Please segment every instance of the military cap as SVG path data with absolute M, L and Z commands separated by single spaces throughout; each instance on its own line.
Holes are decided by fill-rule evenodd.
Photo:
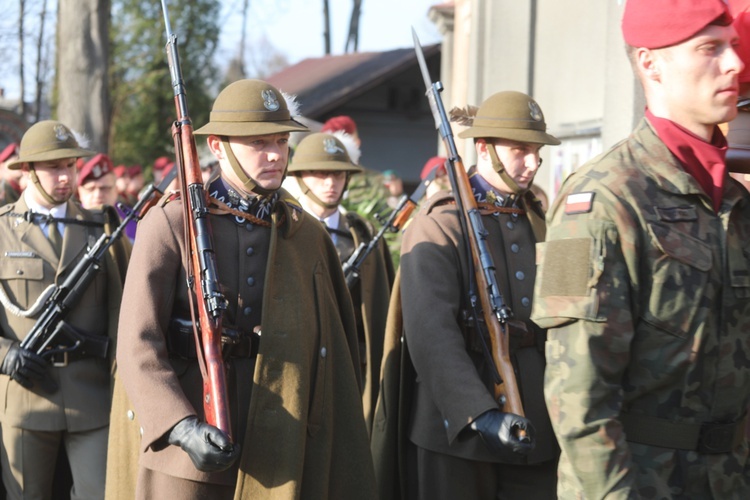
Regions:
M 438 169 L 436 176 L 446 175 L 445 163 L 447 162 L 447 158 L 440 156 L 434 156 L 428 160 L 424 165 L 421 171 L 420 175 L 420 179 L 422 180 L 426 179 L 433 169 Z
M 629 46 L 655 49 L 671 46 L 684 41 L 698 33 L 710 24 L 729 25 L 733 20 L 725 0 L 627 0 L 625 6 L 621 24 L 624 40 Z
M 221 91 L 214 102 L 210 116 L 209 123 L 196 130 L 195 134 L 226 136 L 253 136 L 298 131 L 305 131 L 309 129 L 293 119 L 283 94 L 273 86 L 261 80 L 247 79 L 234 82 Z
M 327 120 L 322 127 L 321 132 L 332 133 L 338 131 L 343 131 L 352 136 L 357 133 L 357 128 L 354 121 L 351 117 L 344 115 L 333 117 Z
M 561 141 L 546 132 L 546 125 L 542 111 L 536 101 L 524 93 L 513 91 L 504 91 L 492 95 L 481 104 L 473 119 L 470 127 L 457 135 L 462 138 L 498 138 L 527 143 L 559 145 Z
M 4 148 L 0 154 L 0 163 L 4 162 L 14 155 L 18 155 L 18 147 L 19 147 L 17 143 L 11 143 Z
M 165 170 L 166 167 L 170 164 L 170 160 L 169 157 L 165 156 L 161 156 L 154 161 L 153 169 L 161 171 L 161 170 Z
M 129 177 L 128 167 L 124 165 L 117 165 L 113 170 L 117 178 L 120 178 L 125 176 Z
M 129 177 L 136 177 L 140 175 L 143 175 L 143 170 L 141 166 L 139 165 L 133 165 L 128 168 L 128 173 Z
M 313 133 L 304 138 L 298 145 L 287 172 L 316 171 L 346 171 L 354 173 L 361 172 L 362 168 L 352 162 L 345 146 L 342 141 L 332 134 L 324 133 Z
M 90 156 L 96 154 L 95 152 L 81 147 L 70 129 L 60 122 L 52 120 L 45 120 L 32 125 L 25 133 L 21 141 L 19 151 L 19 157 L 8 165 L 8 169 L 20 169 L 24 163 L 47 161 Z
M 83 185 L 86 181 L 99 179 L 105 175 L 110 173 L 114 173 L 114 167 L 110 158 L 104 154 L 98 154 L 87 161 L 83 166 L 78 174 L 78 184 L 79 186 Z

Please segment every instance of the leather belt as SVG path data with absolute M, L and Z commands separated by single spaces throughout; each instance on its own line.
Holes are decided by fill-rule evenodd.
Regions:
M 180 319 L 172 319 L 167 337 L 169 356 L 189 360 L 197 359 L 195 339 L 191 321 Z M 246 358 L 257 357 L 260 341 L 260 332 L 245 333 L 229 328 L 223 328 L 222 333 L 222 349 L 225 357 Z
M 622 412 L 619 418 L 624 428 L 627 440 L 636 443 L 666 448 L 695 451 L 705 454 L 719 454 L 731 452 L 735 446 L 742 442 L 745 438 L 747 414 L 737 420 L 726 422 L 681 422 L 645 415 L 626 413 Z

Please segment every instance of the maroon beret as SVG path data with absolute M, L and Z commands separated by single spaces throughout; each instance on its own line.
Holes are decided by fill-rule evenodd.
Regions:
M 109 173 L 114 173 L 114 167 L 110 158 L 104 154 L 97 154 L 85 163 L 78 174 L 78 184 L 79 186 L 90 180 L 95 180 L 100 178 Z
M 4 162 L 14 155 L 18 155 L 18 150 L 19 146 L 18 143 L 11 143 L 4 148 L 0 154 L 0 163 Z
M 331 118 L 325 122 L 321 130 L 324 133 L 332 133 L 338 131 L 343 131 L 350 135 L 355 135 L 357 132 L 357 128 L 353 119 L 348 116 L 342 115 Z
M 154 170 L 163 170 L 170 164 L 170 160 L 167 156 L 163 156 L 158 158 L 154 161 Z
M 447 160 L 447 158 L 440 156 L 436 156 L 429 159 L 424 165 L 421 172 L 420 177 L 423 180 L 428 176 L 433 169 L 439 168 L 437 174 L 445 174 L 446 172 L 444 164 Z
M 643 47 L 653 49 L 666 47 L 680 43 L 695 35 L 710 24 L 717 22 L 723 25 L 729 25 L 733 20 L 726 2 L 722 0 L 626 0 L 622 22 L 622 30 L 624 39 L 627 44 L 634 47 Z
M 129 176 L 128 171 L 128 167 L 124 165 L 117 165 L 113 170 L 116 176 L 116 177 L 120 178 L 124 176 Z
M 128 168 L 128 173 L 130 177 L 135 177 L 139 175 L 142 175 L 143 173 L 142 167 L 139 165 L 134 165 Z

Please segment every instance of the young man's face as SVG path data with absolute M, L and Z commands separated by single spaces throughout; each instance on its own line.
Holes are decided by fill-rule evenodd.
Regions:
M 106 205 L 114 206 L 117 200 L 118 194 L 116 187 L 116 179 L 114 173 L 108 173 L 98 179 L 87 180 L 78 187 L 78 196 L 83 207 L 89 209 Z
M 666 117 L 697 134 L 701 129 L 712 131 L 714 125 L 729 121 L 737 115 L 736 105 L 739 88 L 738 75 L 744 66 L 733 48 L 739 41 L 734 27 L 709 25 L 693 37 L 682 43 L 667 48 L 654 50 L 656 76 L 663 87 L 662 97 L 668 113 Z
M 230 137 L 229 143 L 236 158 L 246 175 L 255 182 L 257 186 L 269 190 L 276 190 L 281 186 L 289 157 L 289 133 L 281 133 L 256 136 Z M 243 186 L 232 169 L 227 159 L 223 144 L 218 136 L 209 136 L 209 145 L 219 161 L 222 169 L 222 175 L 226 176 L 235 186 Z
M 511 189 L 494 169 L 487 148 L 494 147 L 498 157 L 510 178 L 523 190 L 528 189 L 539 168 L 539 154 L 542 144 L 526 143 L 503 139 L 485 139 L 477 139 L 476 146 L 479 160 L 477 164 L 477 168 L 480 175 L 503 194 L 514 194 Z
M 324 203 L 331 205 L 339 204 L 346 185 L 347 171 L 321 171 L 305 171 L 301 172 L 301 178 L 304 183 L 316 197 Z
M 44 207 L 49 208 L 66 202 L 73 194 L 76 183 L 76 158 L 65 159 L 37 162 L 32 163 L 42 189 L 56 202 L 54 204 L 47 201 L 38 190 L 36 185 L 29 180 L 28 184 L 28 188 L 34 201 Z M 25 175 L 29 175 L 29 168 L 26 164 L 23 168 Z

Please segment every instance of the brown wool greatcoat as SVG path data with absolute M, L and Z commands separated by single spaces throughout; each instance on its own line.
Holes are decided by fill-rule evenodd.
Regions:
M 359 393 L 357 343 L 351 302 L 340 269 L 338 257 L 328 235 L 282 189 L 271 229 L 237 223 L 232 215 L 211 216 L 219 278 L 229 303 L 224 322 L 243 330 L 262 324 L 262 334 L 257 362 L 246 358 L 232 358 L 228 361 L 232 426 L 243 452 L 238 464 L 224 473 L 204 473 L 196 470 L 186 453 L 165 443 L 164 435 L 185 416 L 196 414 L 202 418 L 202 385 L 197 363 L 168 357 L 164 334 L 171 315 L 184 315 L 187 295 L 182 268 L 182 207 L 175 202 L 151 209 L 139 227 L 131 269 L 125 288 L 118 346 L 118 375 L 132 402 L 131 410 L 142 429 L 139 466 L 172 476 L 205 483 L 236 484 L 235 499 L 353 498 L 375 498 L 374 477 Z M 124 413 L 125 404 L 119 406 L 120 414 L 112 416 L 112 428 L 123 426 L 122 438 L 135 437 L 134 426 Z M 107 486 L 108 494 L 130 486 L 117 483 L 125 478 L 116 475 Z M 261 254 L 261 265 L 255 264 L 251 256 L 250 246 Z M 253 318 L 262 305 L 262 317 Z M 245 280 L 249 273 L 258 281 Z
M 109 420 L 111 359 L 89 358 L 75 361 L 64 367 L 49 367 L 50 374 L 60 388 L 53 395 L 42 392 L 37 386 L 29 391 L 5 375 L 0 375 L 0 420 L 3 424 L 30 430 L 49 431 L 67 430 L 73 432 L 85 431 L 106 426 Z M 27 221 L 18 215 L 29 211 L 23 196 L 17 203 L 4 206 L 0 213 L 0 282 L 13 304 L 25 310 L 35 302 L 45 288 L 52 283 L 61 284 L 85 253 L 90 237 L 96 239 L 102 234 L 102 228 L 68 224 L 64 233 L 62 255 L 59 259 L 39 225 Z M 110 356 L 114 351 L 117 322 L 125 267 L 130 243 L 121 239 L 106 254 L 102 269 L 67 317 L 67 322 L 84 332 L 110 336 Z M 0 360 L 4 359 L 12 343 L 23 339 L 36 322 L 36 317 L 26 318 L 13 315 L 0 306 Z M 104 222 L 103 213 L 87 211 L 69 200 L 66 218 Z
M 383 345 L 390 294 L 394 274 L 392 261 L 385 240 L 381 239 L 379 243 L 363 262 L 360 269 L 360 279 L 351 292 L 355 308 L 359 336 L 363 386 L 362 400 L 365 419 L 369 432 L 371 428 L 374 411 L 379 391 L 380 365 L 383 353 Z M 342 262 L 347 260 L 350 254 L 362 243 L 368 244 L 372 239 L 374 231 L 364 218 L 353 212 L 342 213 L 339 229 L 350 231 L 354 243 L 347 254 L 342 253 L 341 247 L 337 244 L 337 248 Z
M 474 431 L 468 428 L 470 422 L 486 410 L 499 408 L 492 395 L 492 380 L 483 356 L 461 319 L 461 310 L 465 306 L 469 257 L 466 253 L 455 205 L 446 192 L 430 198 L 404 232 L 399 278 L 400 290 L 393 292 L 386 333 L 380 394 L 373 424 L 372 448 L 381 499 L 399 499 L 405 491 L 410 469 L 405 452 L 407 442 L 437 453 L 483 462 L 524 463 L 512 456 L 502 460 L 491 454 Z M 544 365 L 542 346 L 545 334 L 529 321 L 535 273 L 534 247 L 536 240 L 543 240 L 543 225 L 538 227 L 536 237 L 527 217 L 513 218 L 510 214 L 482 215 L 501 293 L 517 319 L 525 321 L 536 333 L 539 345 L 515 350 L 518 381 L 526 414 L 536 428 L 537 446 L 528 457 L 528 463 L 539 463 L 555 459 L 558 450 L 543 400 L 542 388 Z M 528 204 L 532 200 L 528 194 L 524 201 Z

